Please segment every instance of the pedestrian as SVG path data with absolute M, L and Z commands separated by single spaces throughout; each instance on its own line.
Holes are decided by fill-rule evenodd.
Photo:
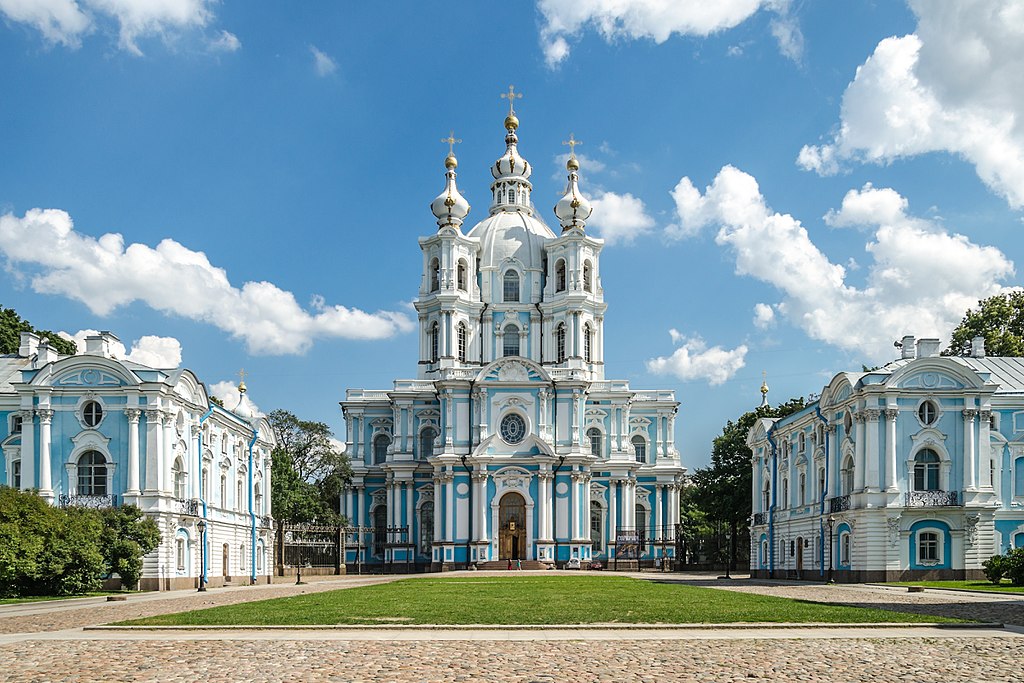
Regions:
M 516 568 L 521 571 L 522 569 L 521 559 L 517 559 L 516 562 L 517 566 Z
M 511 570 L 512 568 L 512 560 L 510 559 L 508 559 L 507 566 L 507 570 Z

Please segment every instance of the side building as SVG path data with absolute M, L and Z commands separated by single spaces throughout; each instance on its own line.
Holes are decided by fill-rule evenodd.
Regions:
M 456 157 L 446 158 L 446 187 L 431 205 L 438 227 L 435 233 L 421 238 L 422 272 L 416 306 L 419 316 L 418 378 L 395 381 L 392 390 L 349 389 L 342 406 L 354 476 L 340 511 L 356 524 L 375 529 L 368 548 L 348 552 L 347 561 L 369 563 L 407 563 L 441 569 L 457 565 L 518 562 L 576 565 L 598 560 L 626 567 L 673 557 L 683 468 L 674 441 L 677 402 L 671 390 L 637 391 L 624 380 L 605 380 L 603 328 L 606 310 L 599 263 L 603 242 L 584 231 L 592 206 L 578 188 L 578 161 L 570 154 L 566 193 L 553 209 L 561 230 L 557 235 L 544 222 L 532 203 L 531 166 L 518 152 L 518 120 L 512 112 L 505 121 L 505 151 L 492 166 L 490 214 L 466 233 L 461 227 L 470 207 L 455 185 Z
M 901 358 L 873 371 L 839 373 L 821 392 L 820 398 L 802 411 L 779 420 L 763 418 L 750 429 L 747 442 L 753 453 L 751 572 L 760 577 L 880 581 L 984 578 L 982 563 L 991 556 L 1024 545 L 1024 357 L 986 357 L 983 338 L 974 339 L 971 357 L 940 357 L 938 339 L 903 338 Z
M 273 433 L 265 418 L 254 415 L 242 383 L 240 403 L 230 411 L 212 403 L 202 382 L 188 369 L 156 369 L 113 357 L 110 349 L 119 340 L 107 331 L 88 338 L 84 354 L 60 357 L 52 346 L 30 333 L 22 333 L 19 353 L 0 357 L 0 482 L 24 490 L 34 490 L 53 505 L 95 507 L 134 504 L 157 523 L 161 533 L 161 545 L 145 557 L 140 587 L 147 590 L 166 590 L 198 587 L 201 576 L 212 586 L 270 580 L 273 546 L 270 488 Z

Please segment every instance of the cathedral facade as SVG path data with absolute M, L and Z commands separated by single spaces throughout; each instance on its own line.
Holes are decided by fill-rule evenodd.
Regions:
M 570 154 L 566 193 L 554 208 L 558 234 L 546 224 L 532 202 L 531 165 L 518 153 L 518 119 L 511 110 L 505 121 L 505 152 L 493 164 L 489 215 L 466 232 L 462 228 L 471 208 L 456 187 L 456 157 L 447 156 L 445 188 L 431 205 L 438 230 L 418 240 L 423 256 L 418 300 L 419 350 L 417 378 L 396 381 L 390 390 L 350 389 L 341 403 L 354 475 L 340 510 L 354 525 L 374 528 L 372 545 L 347 552 L 346 562 L 403 562 L 441 567 L 521 562 L 576 566 L 595 561 L 642 561 L 673 557 L 683 469 L 673 440 L 678 405 L 672 390 L 632 390 L 627 381 L 605 379 L 603 327 L 605 312 L 600 260 L 603 241 L 585 232 L 592 207 L 579 188 L 578 161 Z

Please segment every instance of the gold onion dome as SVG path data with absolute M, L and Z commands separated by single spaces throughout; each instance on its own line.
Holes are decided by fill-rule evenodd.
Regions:
M 581 192 L 578 185 L 579 181 L 578 171 L 580 167 L 579 162 L 574 153 L 574 146 L 580 143 L 571 136 L 568 143 L 572 150 L 566 164 L 566 168 L 569 172 L 567 187 L 564 195 L 554 207 L 554 212 L 562 225 L 563 231 L 573 228 L 584 229 L 586 220 L 592 214 L 592 207 L 589 201 Z
M 471 209 L 468 202 L 457 189 L 455 168 L 459 165 L 453 151 L 453 145 L 458 141 L 450 134 L 448 138 L 442 140 L 450 145 L 449 153 L 444 162 L 446 169 L 446 184 L 444 190 L 431 202 L 431 210 L 437 219 L 438 228 L 448 226 L 459 227 Z
M 504 123 L 506 129 L 510 131 L 516 131 L 519 125 L 519 121 L 515 114 L 511 113 L 505 118 Z

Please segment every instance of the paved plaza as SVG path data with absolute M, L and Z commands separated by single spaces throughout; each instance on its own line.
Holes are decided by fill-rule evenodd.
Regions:
M 879 605 L 912 612 L 1008 623 L 1006 629 L 906 627 L 883 628 L 613 628 L 475 629 L 382 628 L 134 631 L 91 630 L 84 627 L 155 614 L 392 580 L 397 577 L 342 577 L 313 582 L 305 586 L 279 585 L 140 595 L 118 604 L 99 599 L 0 606 L 0 681 L 516 681 L 943 681 L 1020 681 L 1024 649 L 1024 599 L 1013 596 L 971 594 L 932 590 L 912 594 L 896 587 L 840 586 L 715 580 L 710 577 L 659 575 L 656 580 L 681 580 L 745 591 L 850 604 Z

